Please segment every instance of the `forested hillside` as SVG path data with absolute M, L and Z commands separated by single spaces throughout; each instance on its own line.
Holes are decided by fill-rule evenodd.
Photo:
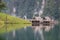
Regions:
M 6 5 L 8 9 L 3 11 L 4 12 L 5 12 L 11 15 L 13 12 L 13 8 L 15 7 L 16 8 L 16 12 L 15 15 L 17 16 L 21 16 L 23 18 L 24 15 L 27 15 L 28 18 L 32 18 L 34 11 L 35 13 L 34 9 L 38 8 L 37 9 L 37 11 L 40 10 L 41 4 L 42 0 L 2 0 L 6 2 Z M 46 2 L 46 3 L 43 15 L 41 16 L 49 16 L 55 19 L 56 20 L 58 20 L 60 22 L 60 0 L 45 0 Z M 20 30 L 16 30 L 16 36 L 17 37 L 13 38 L 12 32 L 6 34 L 10 34 L 8 36 L 8 40 L 14 40 L 12 39 L 19 40 L 36 40 L 34 38 L 34 34 L 32 28 L 29 28 L 29 26 L 26 30 L 22 29 Z M 58 25 L 54 25 L 56 26 L 51 30 L 49 32 L 45 32 L 44 30 L 44 36 L 45 40 L 60 40 L 60 23 Z M 39 1 L 39 4 L 40 6 L 37 8 L 37 1 Z M 6 35 L 4 35 L 5 37 L 6 39 Z
M 4 0 L 6 2 L 6 5 L 8 9 L 7 10 L 5 10 L 6 13 L 9 13 L 10 15 L 12 15 L 14 6 L 16 8 L 16 13 L 15 14 L 16 16 L 19 16 L 23 18 L 24 15 L 26 15 L 28 18 L 32 18 L 33 14 L 35 11 L 34 10 L 37 8 L 37 10 L 36 11 L 40 10 L 40 7 L 41 7 L 41 2 L 42 2 L 42 0 L 8 0 L 8 1 L 7 0 Z M 37 2 L 39 2 L 39 6 L 37 6 Z M 38 8 L 37 8 L 38 7 Z
M 60 19 L 59 16 L 60 18 L 60 0 L 46 0 L 46 2 L 44 14 L 45 15 L 51 16 L 55 18 L 56 19 Z
M 45 9 L 43 10 L 45 10 L 43 15 L 45 16 L 49 16 L 54 18 L 55 20 L 59 20 L 59 24 L 54 27 L 50 32 L 45 32 L 45 40 L 60 40 L 60 31 L 59 33 L 60 29 L 60 0 L 46 0 L 46 2 Z

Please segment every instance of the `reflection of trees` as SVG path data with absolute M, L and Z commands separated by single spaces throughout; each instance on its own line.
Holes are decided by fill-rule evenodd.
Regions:
M 4 38 L 0 36 L 0 40 L 6 40 Z

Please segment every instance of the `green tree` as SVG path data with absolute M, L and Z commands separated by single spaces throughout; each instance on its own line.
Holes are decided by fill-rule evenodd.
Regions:
M 4 8 L 5 10 L 5 6 L 6 7 L 4 2 L 1 1 L 3 0 L 0 0 L 0 13 Z
M 2 0 L 0 0 L 0 13 L 4 8 L 5 10 L 5 4 L 6 3 L 2 2 Z M 4 38 L 0 36 L 0 40 L 6 40 Z

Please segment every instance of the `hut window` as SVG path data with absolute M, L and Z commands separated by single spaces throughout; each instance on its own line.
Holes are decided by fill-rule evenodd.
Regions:
M 50 25 L 50 21 L 43 21 L 43 26 L 49 26 Z
M 38 21 L 32 21 L 32 26 L 40 26 L 40 22 Z

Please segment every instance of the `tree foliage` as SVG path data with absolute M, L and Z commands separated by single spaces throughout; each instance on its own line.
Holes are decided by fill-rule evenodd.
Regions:
M 4 8 L 5 10 L 5 4 L 6 3 L 2 2 L 2 0 L 0 0 L 0 13 Z
M 49 15 L 54 17 L 55 19 L 59 19 L 60 13 L 60 0 L 46 0 L 46 4 L 44 14 L 45 15 L 49 16 Z

